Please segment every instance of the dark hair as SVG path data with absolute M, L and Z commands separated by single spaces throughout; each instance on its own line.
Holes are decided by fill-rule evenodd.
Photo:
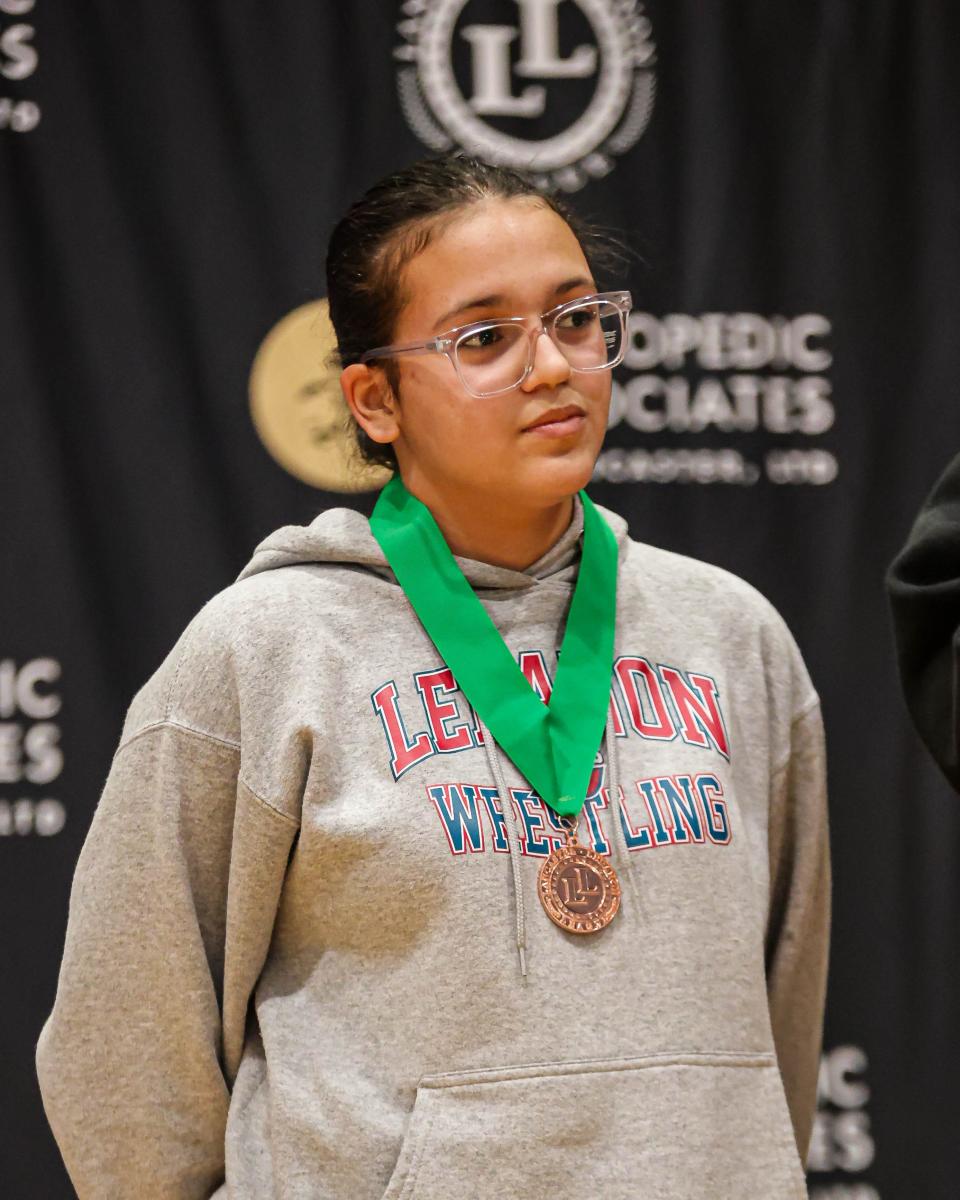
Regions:
M 534 198 L 558 214 L 574 232 L 595 275 L 622 265 L 627 255 L 621 242 L 606 231 L 581 219 L 559 198 L 542 192 L 520 172 L 460 155 L 452 154 L 421 160 L 382 179 L 353 204 L 334 229 L 330 239 L 326 263 L 327 292 L 330 316 L 337 338 L 340 367 L 355 364 L 366 350 L 391 343 L 394 326 L 406 300 L 398 284 L 404 267 L 429 244 L 445 216 L 452 216 L 460 209 L 486 199 Z M 374 442 L 357 426 L 356 435 L 360 455 L 367 463 L 397 468 L 393 446 Z M 394 360 L 383 363 L 390 387 L 397 391 L 398 374 Z

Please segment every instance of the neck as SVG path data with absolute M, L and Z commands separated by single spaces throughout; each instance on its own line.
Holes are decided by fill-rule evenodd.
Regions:
M 403 480 L 406 488 L 430 510 L 451 551 L 455 555 L 519 571 L 525 569 L 544 555 L 568 529 L 573 513 L 573 497 L 566 496 L 547 506 L 528 508 L 516 504 L 513 498 L 499 500 L 486 497 L 480 504 L 476 496 L 439 495 L 421 480 Z

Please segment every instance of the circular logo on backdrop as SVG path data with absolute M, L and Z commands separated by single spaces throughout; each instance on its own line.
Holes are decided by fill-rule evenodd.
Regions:
M 323 490 L 352 492 L 379 489 L 390 477 L 388 470 L 365 466 L 356 451 L 349 412 L 339 387 L 339 369 L 335 364 L 336 337 L 329 319 L 327 301 L 323 299 L 303 305 L 289 313 L 267 334 L 254 360 L 250 378 L 250 400 L 253 423 L 264 446 L 279 465 L 300 480 Z
M 632 147 L 644 132 L 652 111 L 655 88 L 651 26 L 638 0 L 404 0 L 399 28 L 405 42 L 397 47 L 399 99 L 407 121 L 420 139 L 434 151 L 459 149 L 490 162 L 510 166 L 532 174 L 538 184 L 573 191 L 612 170 L 615 157 Z

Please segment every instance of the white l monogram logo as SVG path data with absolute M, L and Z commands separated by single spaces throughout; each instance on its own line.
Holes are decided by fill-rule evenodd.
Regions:
M 402 44 L 395 48 L 401 109 L 417 136 L 435 152 L 456 147 L 478 157 L 529 172 L 536 186 L 574 191 L 613 169 L 614 158 L 632 148 L 645 129 L 653 107 L 655 50 L 641 0 L 515 0 L 517 23 L 483 23 L 461 19 L 473 0 L 400 0 Z M 566 94 L 584 106 L 560 129 L 541 127 L 555 91 L 563 94 L 567 81 L 585 80 L 595 76 L 596 87 L 572 86 Z M 561 53 L 563 19 L 575 9 L 590 29 L 589 40 Z M 470 77 L 465 88 L 454 70 L 454 46 L 466 48 Z M 525 118 L 526 137 L 513 128 L 499 128 L 495 118 Z M 570 109 L 562 104 L 556 110 L 565 119 Z
M 482 115 L 536 117 L 545 112 L 546 90 L 541 86 L 532 85 L 524 88 L 520 95 L 512 94 L 510 71 L 510 46 L 519 33 L 522 56 L 515 69 L 522 78 L 568 79 L 588 77 L 597 71 L 597 49 L 595 45 L 580 45 L 568 59 L 559 56 L 558 6 L 564 0 L 515 0 L 520 10 L 520 28 L 504 25 L 468 25 L 461 30 L 461 35 L 471 46 L 474 91 L 468 102 L 475 113 Z

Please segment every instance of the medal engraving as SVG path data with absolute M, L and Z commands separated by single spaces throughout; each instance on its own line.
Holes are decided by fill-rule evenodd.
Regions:
M 574 833 L 565 845 L 553 850 L 541 868 L 538 877 L 538 894 L 548 916 L 560 927 L 572 933 L 590 933 L 598 931 L 608 925 L 619 909 L 621 894 L 619 881 L 612 866 L 590 848 L 579 844 Z

